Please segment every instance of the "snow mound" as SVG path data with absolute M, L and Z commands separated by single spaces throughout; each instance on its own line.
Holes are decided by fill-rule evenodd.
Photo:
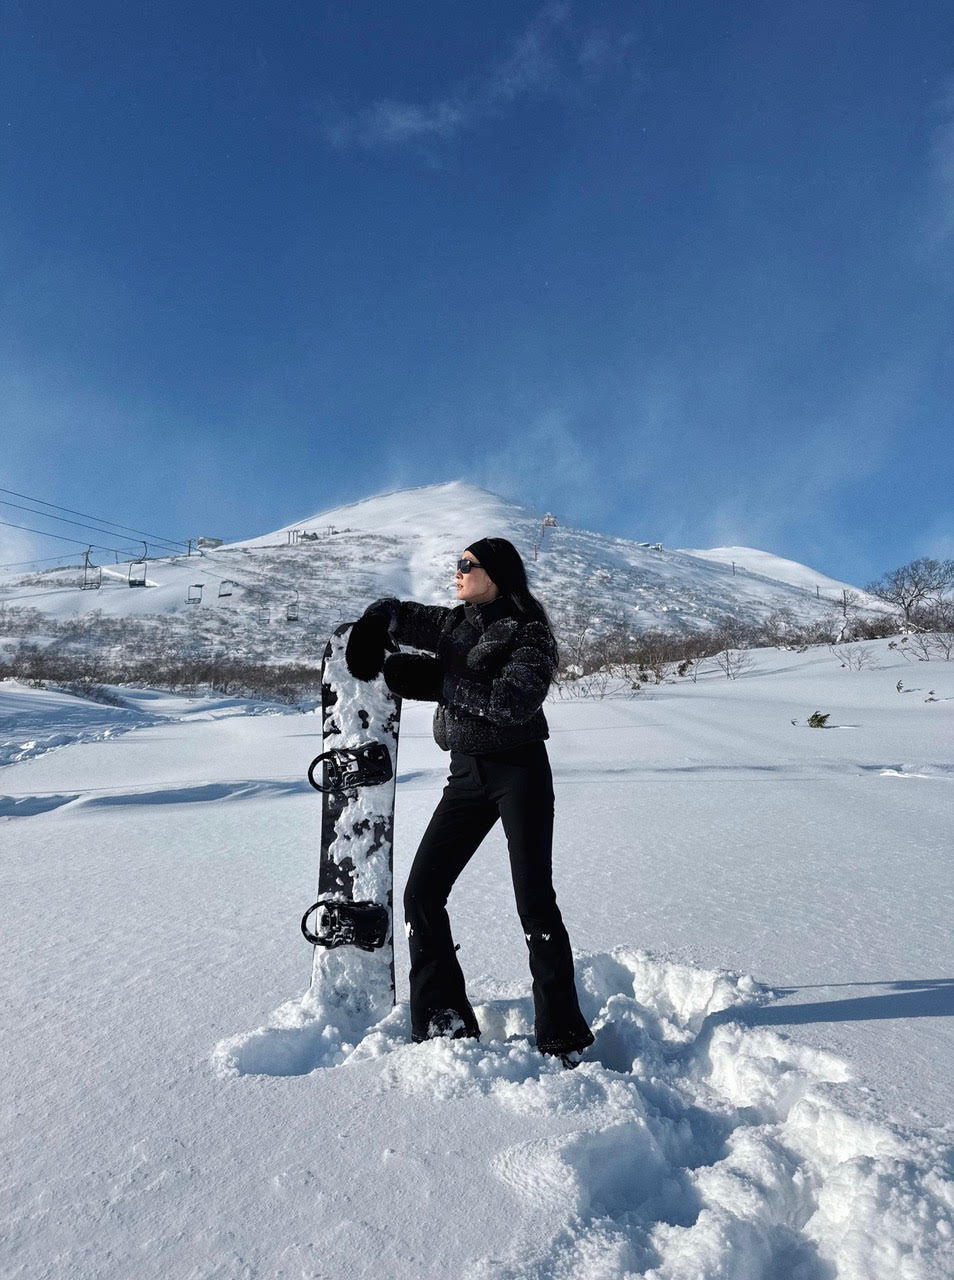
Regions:
M 951 1156 L 926 1137 L 906 1135 L 869 1113 L 863 1096 L 849 1085 L 849 1069 L 841 1059 L 746 1022 L 746 1015 L 773 997 L 750 977 L 674 963 L 626 947 L 578 958 L 580 997 L 597 1037 L 582 1066 L 569 1072 L 533 1048 L 531 1000 L 502 996 L 476 1006 L 484 1039 L 409 1044 L 409 1015 L 403 1004 L 371 1028 L 360 1027 L 360 1015 L 309 994 L 281 1006 L 263 1028 L 219 1043 L 212 1058 L 219 1076 L 302 1074 L 322 1068 L 380 1064 L 379 1088 L 453 1103 L 490 1105 L 544 1132 L 489 1154 L 490 1170 L 523 1206 L 557 1224 L 548 1245 L 534 1256 L 474 1258 L 462 1273 L 470 1280 L 560 1277 L 589 1280 L 638 1275 L 663 1280 L 703 1277 L 871 1280 L 949 1276 L 954 1236 L 954 1187 Z
M 57 690 L 33 689 L 14 679 L 0 680 L 0 767 L 34 758 L 61 747 L 80 742 L 98 742 L 155 722 L 153 717 L 125 705 L 119 706 L 98 704 L 86 698 Z
M 16 679 L 0 679 L 0 767 L 30 760 L 61 748 L 81 744 L 106 742 L 134 730 L 152 727 L 163 722 L 200 721 L 288 712 L 287 706 L 218 695 L 178 695 L 155 690 L 105 686 L 108 703 L 54 688 L 33 688 Z

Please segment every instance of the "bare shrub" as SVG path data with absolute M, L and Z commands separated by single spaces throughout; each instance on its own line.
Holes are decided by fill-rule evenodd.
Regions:
M 841 644 L 839 645 L 829 645 L 829 650 L 834 658 L 846 669 L 856 671 L 873 668 L 876 664 L 872 652 L 859 644 Z
M 795 616 L 792 610 L 786 607 L 782 607 L 772 612 L 762 623 L 760 629 L 761 637 L 764 644 L 779 647 L 790 643 L 791 637 L 798 631 L 798 627 Z
M 217 693 L 291 703 L 320 696 L 320 667 L 306 664 L 275 664 L 216 658 L 210 654 L 190 658 L 143 656 L 136 662 L 131 680 L 129 668 L 123 669 L 118 662 L 112 664 L 97 654 L 63 654 L 34 645 L 21 644 L 4 663 L 4 672 L 37 687 L 51 685 L 103 700 L 111 695 L 101 686 L 120 684 L 197 692 L 201 689 Z
M 906 636 L 899 646 L 900 651 L 910 660 L 926 662 L 936 659 L 950 661 L 954 650 L 954 629 L 946 631 L 913 632 Z

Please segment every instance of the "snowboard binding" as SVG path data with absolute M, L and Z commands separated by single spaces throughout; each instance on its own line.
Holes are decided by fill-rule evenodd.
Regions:
M 371 902 L 353 902 L 327 898 L 321 898 L 306 911 L 302 919 L 301 931 L 308 942 L 328 949 L 350 944 L 366 951 L 374 951 L 384 947 L 388 940 L 390 919 L 387 907 Z M 309 918 L 317 912 L 315 929 L 309 928 Z
M 389 781 L 393 775 L 390 753 L 385 743 L 371 742 L 355 748 L 336 748 L 323 753 L 314 759 L 308 769 L 308 781 L 317 791 L 325 793 L 344 794 L 363 786 L 373 786 Z

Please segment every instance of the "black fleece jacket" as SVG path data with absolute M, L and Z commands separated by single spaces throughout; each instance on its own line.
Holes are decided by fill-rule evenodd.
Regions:
M 557 649 L 548 626 L 543 621 L 521 619 L 512 603 L 501 598 L 486 605 L 431 606 L 385 598 L 374 603 L 367 612 L 388 618 L 391 636 L 399 643 L 437 656 L 433 658 L 402 654 L 393 655 L 385 661 L 384 676 L 394 692 L 404 697 L 438 701 L 433 723 L 434 737 L 442 749 L 474 754 L 488 753 L 546 739 L 550 735 L 542 707 L 557 664 Z

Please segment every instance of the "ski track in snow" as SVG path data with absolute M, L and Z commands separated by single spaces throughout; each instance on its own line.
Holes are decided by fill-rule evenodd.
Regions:
M 489 1159 L 493 1174 L 524 1211 L 556 1225 L 549 1243 L 505 1257 L 472 1259 L 460 1273 L 468 1280 L 608 1280 L 637 1275 L 659 1280 L 778 1278 L 788 1280 L 910 1280 L 954 1275 L 954 1155 L 934 1141 L 884 1124 L 850 1082 L 850 1069 L 841 1059 L 745 1020 L 774 996 L 750 977 L 665 961 L 634 949 L 578 957 L 580 999 L 597 1037 L 582 1066 L 572 1072 L 536 1052 L 532 1040 L 532 1004 L 529 998 L 497 998 L 475 1006 L 484 1036 L 480 1042 L 441 1040 L 409 1045 L 409 1012 L 404 1003 L 373 1027 L 332 990 L 310 992 L 279 1007 L 265 1026 L 220 1042 L 211 1058 L 219 1077 L 288 1076 L 375 1062 L 380 1068 L 376 1090 L 436 1099 L 480 1101 L 554 1131 L 500 1150 Z

